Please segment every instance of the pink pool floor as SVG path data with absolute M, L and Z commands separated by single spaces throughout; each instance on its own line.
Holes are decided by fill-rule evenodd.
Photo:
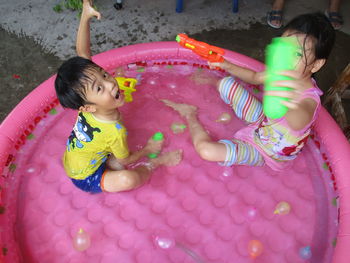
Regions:
M 122 193 L 89 194 L 77 189 L 65 175 L 61 162 L 66 141 L 76 117 L 76 112 L 56 107 L 42 120 L 16 156 L 16 170 L 13 175 L 20 177 L 16 234 L 24 262 L 121 262 L 158 263 L 175 262 L 212 262 L 219 263 L 264 262 L 269 263 L 330 262 L 337 229 L 337 209 L 333 204 L 335 195 L 320 153 L 312 139 L 299 157 L 294 162 L 293 169 L 281 173 L 275 172 L 267 167 L 224 167 L 200 159 L 193 150 L 188 130 L 183 133 L 174 134 L 170 128 L 174 122 L 185 123 L 176 113 L 162 104 L 159 99 L 165 98 L 197 105 L 199 109 L 199 117 L 214 139 L 232 138 L 233 133 L 244 126 L 221 100 L 213 86 L 195 83 L 194 75 L 201 74 L 217 78 L 224 74 L 186 65 L 178 66 L 156 65 L 149 62 L 147 67 L 132 65 L 124 68 L 126 76 L 138 78 L 140 83 L 137 87 L 137 92 L 133 93 L 134 101 L 124 106 L 122 110 L 129 137 L 130 150 L 139 149 L 155 131 L 162 131 L 166 138 L 164 152 L 180 148 L 184 150 L 184 158 L 179 166 L 156 169 L 149 183 L 139 189 Z M 72 240 L 79 228 L 83 228 L 91 236 L 91 245 L 85 252 L 77 252 L 72 245 Z M 157 233 L 162 233 L 180 245 L 170 249 L 161 249 L 152 241 Z M 252 240 L 259 240 L 263 246 L 263 253 L 254 259 L 249 254 L 248 243 Z M 275 206 L 281 201 L 287 201 L 292 208 L 288 215 L 274 215 Z M 311 246 L 312 256 L 308 261 L 299 256 L 299 248 Z M 233 119 L 228 123 L 215 122 L 224 111 L 230 113 Z

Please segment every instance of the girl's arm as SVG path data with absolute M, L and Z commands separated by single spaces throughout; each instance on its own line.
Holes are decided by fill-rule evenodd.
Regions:
M 219 63 L 214 63 L 208 62 L 210 68 L 220 67 L 219 68 L 223 69 L 232 75 L 237 77 L 243 81 L 250 84 L 259 85 L 263 84 L 264 80 L 264 72 L 256 72 L 247 68 L 242 67 L 232 63 L 226 60 L 223 61 L 225 62 Z
M 289 126 L 294 130 L 300 130 L 304 128 L 310 123 L 312 119 L 317 106 L 317 102 L 309 98 L 308 98 L 301 101 L 296 108 L 293 109 L 289 109 L 285 116 Z
M 77 34 L 76 47 L 76 49 L 77 55 L 91 60 L 90 39 L 90 19 L 95 16 L 97 19 L 101 19 L 101 14 L 95 10 L 92 6 L 92 1 L 87 0 L 83 0 L 83 8 L 82 12 L 79 26 Z
M 284 71 L 279 74 L 293 78 L 293 80 L 286 80 L 273 82 L 275 86 L 279 86 L 293 88 L 288 91 L 266 91 L 264 95 L 284 97 L 289 99 L 289 101 L 282 101 L 282 104 L 286 106 L 288 110 L 285 117 L 290 127 L 294 130 L 301 130 L 309 124 L 312 119 L 317 106 L 317 102 L 311 98 L 307 98 L 300 100 L 301 95 L 305 90 L 314 87 L 310 77 L 305 78 L 301 78 L 301 73 L 294 71 Z

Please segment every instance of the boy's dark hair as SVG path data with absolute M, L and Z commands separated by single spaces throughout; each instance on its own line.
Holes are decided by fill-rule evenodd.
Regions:
M 319 12 L 307 14 L 297 16 L 293 19 L 285 26 L 284 31 L 288 31 L 287 30 L 299 32 L 305 34 L 307 37 L 312 36 L 316 40 L 314 48 L 315 48 L 315 59 L 327 59 L 331 51 L 334 44 L 335 38 L 335 31 L 333 27 L 326 16 Z
M 78 110 L 82 106 L 84 106 L 87 102 L 85 96 L 86 82 L 89 78 L 86 73 L 90 69 L 96 69 L 100 67 L 88 59 L 77 56 L 69 59 L 62 64 L 58 70 L 57 76 L 55 82 L 55 88 L 58 99 L 61 105 L 66 108 L 69 108 Z

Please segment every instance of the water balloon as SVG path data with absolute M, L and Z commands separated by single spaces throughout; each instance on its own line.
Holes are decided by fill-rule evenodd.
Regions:
M 248 251 L 250 256 L 254 259 L 260 255 L 263 251 L 263 247 L 262 243 L 258 240 L 251 240 L 248 245 Z
M 226 123 L 230 122 L 232 118 L 230 114 L 225 112 L 221 114 L 216 121 L 217 122 Z
M 89 248 L 91 243 L 89 234 L 86 232 L 81 228 L 80 228 L 78 232 L 76 234 L 73 239 L 73 247 L 78 251 L 83 251 Z
M 290 204 L 284 201 L 280 202 L 276 205 L 274 212 L 274 214 L 285 215 L 289 213 L 291 209 Z
M 305 246 L 307 247 L 303 247 L 299 249 L 299 256 L 303 259 L 310 259 L 312 256 L 312 254 L 310 246 Z

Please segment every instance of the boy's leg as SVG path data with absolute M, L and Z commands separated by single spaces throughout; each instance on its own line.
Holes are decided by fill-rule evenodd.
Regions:
M 149 180 L 152 171 L 159 166 L 165 165 L 166 166 L 172 166 L 176 165 L 181 161 L 182 157 L 182 150 L 177 150 L 175 151 L 169 152 L 161 155 L 157 158 L 150 160 L 147 164 L 141 165 L 132 170 L 128 170 L 114 171 L 107 168 L 101 179 L 101 187 L 103 191 L 110 192 L 117 192 L 130 190 L 138 187 L 142 185 Z
M 231 106 L 238 118 L 242 119 L 248 123 L 254 123 L 258 122 L 262 120 L 264 116 L 263 112 L 262 103 L 256 98 L 252 95 L 238 82 L 232 77 L 226 77 L 219 81 L 217 88 L 219 92 L 221 97 L 225 103 L 231 105 Z

